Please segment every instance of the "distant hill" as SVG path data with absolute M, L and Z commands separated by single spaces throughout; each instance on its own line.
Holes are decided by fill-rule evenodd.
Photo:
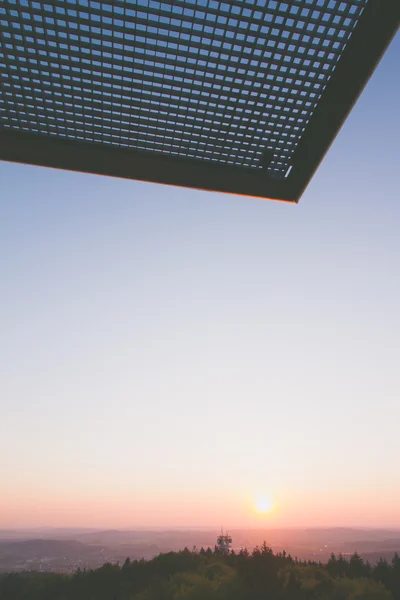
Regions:
M 32 540 L 16 541 L 0 541 L 0 558 L 15 556 L 19 559 L 26 559 L 40 557 L 62 557 L 73 558 L 77 556 L 89 556 L 104 550 L 104 546 L 98 546 L 88 545 L 78 541 L 72 540 L 61 540 L 33 539 Z
M 107 530 L 57 529 L 50 528 L 41 530 L 10 531 L 0 530 L 0 571 L 29 569 L 74 571 L 77 567 L 92 568 L 108 562 L 124 562 L 127 557 L 150 559 L 159 554 L 189 548 L 214 548 L 218 530 L 165 530 L 157 531 L 152 529 L 128 530 L 106 529 Z M 245 546 L 250 552 L 265 539 L 274 552 L 286 551 L 296 558 L 317 560 L 326 563 L 332 553 L 348 556 L 356 551 L 366 560 L 375 563 L 381 556 L 391 559 L 396 551 L 400 554 L 400 532 L 395 530 L 348 528 L 316 528 L 314 529 L 229 529 L 233 539 L 233 549 L 237 552 Z

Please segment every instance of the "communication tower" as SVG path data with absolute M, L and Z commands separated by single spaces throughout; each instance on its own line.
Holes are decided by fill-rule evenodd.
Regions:
M 232 540 L 231 536 L 227 533 L 224 534 L 221 526 L 221 532 L 217 539 L 217 547 L 219 551 L 223 554 L 229 554 L 229 552 L 232 542 Z

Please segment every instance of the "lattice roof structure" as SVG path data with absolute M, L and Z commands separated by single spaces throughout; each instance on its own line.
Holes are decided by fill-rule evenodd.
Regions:
M 400 0 L 133 0 L 106 2 L 75 0 L 38 2 L 29 0 L 0 0 L 0 159 L 280 200 L 297 201 L 399 26 Z

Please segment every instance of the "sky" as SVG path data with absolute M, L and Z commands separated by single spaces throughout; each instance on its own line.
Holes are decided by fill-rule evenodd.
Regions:
M 155 526 L 400 526 L 399 422 L 400 418 L 400 309 L 400 203 L 399 172 L 400 36 L 396 37 L 297 206 L 279 203 L 0 162 L 0 527 L 61 526 L 114 527 Z M 255 505 L 274 505 L 267 515 L 258 514 Z

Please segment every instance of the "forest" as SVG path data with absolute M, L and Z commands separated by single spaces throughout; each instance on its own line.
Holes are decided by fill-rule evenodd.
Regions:
M 268 600 L 400 600 L 400 558 L 396 553 L 391 562 L 381 559 L 372 566 L 356 553 L 349 558 L 333 554 L 327 564 L 298 560 L 285 553 L 275 553 L 265 543 L 260 547 L 256 547 L 251 553 L 246 550 L 222 555 L 217 548 L 197 551 L 196 549 L 162 554 L 149 561 L 128 559 L 122 564 L 105 564 L 101 568 L 92 570 L 78 570 L 73 574 L 26 572 L 0 575 L 0 600 Z

